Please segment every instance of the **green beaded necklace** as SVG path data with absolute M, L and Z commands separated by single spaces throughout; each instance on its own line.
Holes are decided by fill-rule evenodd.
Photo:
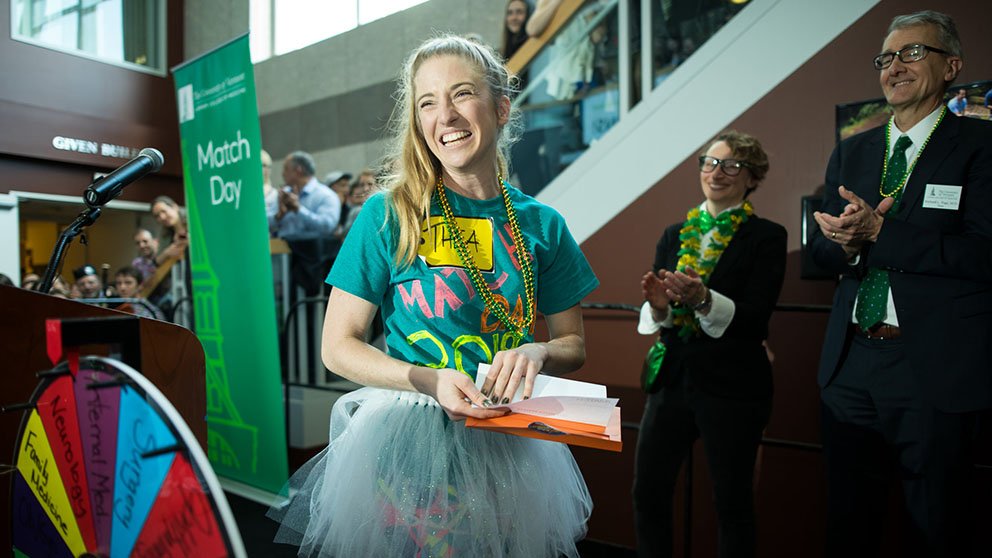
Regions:
M 904 188 L 916 164 L 936 129 L 942 121 L 946 112 L 946 107 L 942 106 L 941 111 L 937 119 L 931 128 L 926 138 L 918 149 L 914 158 L 898 186 L 890 192 L 886 193 L 883 189 L 886 179 L 888 171 L 888 151 L 891 144 L 891 135 L 892 123 L 890 122 L 886 127 L 885 135 L 886 145 L 886 149 L 883 153 L 883 169 L 882 178 L 879 187 L 879 193 L 884 197 L 893 197 Z
M 513 205 L 501 174 L 498 178 L 510 228 L 512 242 L 520 265 L 525 287 L 525 314 L 521 321 L 515 321 L 496 299 L 469 253 L 460 229 L 457 225 L 452 210 L 445 193 L 445 188 L 442 176 L 438 177 L 435 189 L 442 212 L 442 219 L 453 241 L 455 251 L 470 277 L 475 289 L 479 293 L 490 312 L 509 330 L 523 337 L 534 321 L 534 304 L 535 296 L 534 277 L 530 259 Z

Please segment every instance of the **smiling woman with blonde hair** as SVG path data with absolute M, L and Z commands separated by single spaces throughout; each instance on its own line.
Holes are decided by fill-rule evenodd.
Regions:
M 562 373 L 578 369 L 585 357 L 580 300 L 599 284 L 560 215 L 507 183 L 504 150 L 512 117 L 509 80 L 501 59 L 490 48 L 459 37 L 445 36 L 425 41 L 408 59 L 400 82 L 394 118 L 395 144 L 384 191 L 369 198 L 345 241 L 326 282 L 334 287 L 329 298 L 322 340 L 323 361 L 331 371 L 367 387 L 342 397 L 332 409 L 330 445 L 290 481 L 301 490 L 284 516 L 280 539 L 302 544 L 301 554 L 336 556 L 577 556 L 575 541 L 582 537 L 592 505 L 581 474 L 565 445 L 465 428 L 465 417 L 492 418 L 506 412 L 492 407 L 517 395 L 530 396 L 536 376 L 543 371 Z M 381 308 L 385 330 L 386 353 L 367 344 L 366 335 L 376 310 Z M 541 343 L 534 336 L 536 313 L 543 312 L 551 338 Z M 479 364 L 493 365 L 481 390 L 473 383 Z

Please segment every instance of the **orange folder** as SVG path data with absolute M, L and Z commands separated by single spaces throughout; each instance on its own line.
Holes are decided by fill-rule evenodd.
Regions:
M 621 415 L 620 408 L 616 407 L 606 427 L 583 423 L 559 420 L 512 412 L 506 415 L 489 419 L 479 419 L 470 417 L 466 419 L 466 426 L 513 435 L 533 438 L 617 452 L 622 451 L 621 428 Z

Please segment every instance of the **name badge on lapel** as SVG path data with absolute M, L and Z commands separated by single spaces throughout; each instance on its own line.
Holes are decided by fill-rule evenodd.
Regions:
M 952 185 L 926 184 L 925 194 L 922 206 L 924 208 L 928 208 L 948 210 L 958 210 L 962 192 L 962 186 Z

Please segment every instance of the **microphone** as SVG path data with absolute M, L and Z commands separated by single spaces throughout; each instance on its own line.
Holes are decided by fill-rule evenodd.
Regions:
M 84 191 L 83 198 L 86 204 L 91 207 L 102 206 L 119 196 L 124 187 L 137 180 L 149 173 L 157 171 L 161 168 L 164 162 L 164 158 L 160 151 L 153 148 L 143 148 L 137 156 L 109 174 L 95 181 Z

